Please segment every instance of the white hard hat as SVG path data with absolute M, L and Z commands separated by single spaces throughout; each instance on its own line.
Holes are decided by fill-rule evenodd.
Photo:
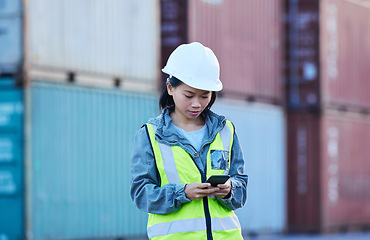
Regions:
M 163 72 L 168 74 L 177 78 L 189 86 L 198 89 L 210 91 L 220 91 L 223 87 L 222 83 L 219 78 L 220 72 L 220 67 L 217 58 L 211 49 L 202 45 L 201 43 L 195 42 L 188 44 L 183 44 L 177 47 L 171 54 L 166 65 L 162 70 Z

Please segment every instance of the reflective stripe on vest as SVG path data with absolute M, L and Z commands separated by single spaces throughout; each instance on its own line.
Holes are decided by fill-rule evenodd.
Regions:
M 197 218 L 195 219 L 185 219 L 177 220 L 170 222 L 159 223 L 147 229 L 148 235 L 149 238 L 153 238 L 158 236 L 162 236 L 165 231 L 167 235 L 175 233 L 189 232 L 202 231 L 206 231 L 206 225 L 205 218 Z M 226 230 L 235 229 L 235 226 L 240 227 L 239 221 L 237 217 L 229 217 L 225 218 L 212 218 L 212 231 L 221 231 Z M 170 231 L 167 230 L 170 229 Z
M 164 169 L 167 176 L 168 180 L 170 183 L 181 184 L 174 159 L 173 153 L 171 147 L 171 146 L 158 142 L 158 143 L 161 153 L 163 160 Z
M 232 137 L 231 131 L 229 127 L 227 127 L 227 123 L 224 128 L 220 131 L 220 135 L 222 143 L 223 143 L 224 151 L 225 152 L 229 153 L 231 137 Z M 227 175 L 229 171 L 229 164 L 228 166 L 225 170 L 223 174 L 223 175 Z M 229 163 L 230 165 L 230 162 Z

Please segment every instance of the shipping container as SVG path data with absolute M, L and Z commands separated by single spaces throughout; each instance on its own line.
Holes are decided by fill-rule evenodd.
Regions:
M 320 69 L 319 58 L 319 0 L 288 0 L 286 3 L 286 44 L 285 59 L 286 97 L 286 102 L 289 109 L 304 108 L 318 108 L 320 102 L 319 85 L 320 77 L 319 73 Z
M 231 1 L 209 0 L 194 0 L 188 2 L 188 34 L 189 42 L 198 41 L 211 48 L 215 53 L 219 60 L 221 69 L 221 80 L 224 84 L 224 88 L 221 93 L 226 97 L 240 98 L 271 103 L 283 103 L 283 85 L 282 78 L 283 74 L 282 70 L 283 64 L 282 60 L 283 46 L 282 40 L 283 34 L 283 0 L 265 0 L 253 1 L 237 0 Z
M 320 136 L 324 144 L 320 153 L 321 163 L 321 169 L 322 189 L 321 189 L 323 228 L 329 230 L 332 228 L 342 227 L 346 229 L 359 227 L 370 228 L 370 165 L 369 161 L 370 151 L 368 144 L 370 140 L 370 117 L 366 115 L 336 112 L 329 112 L 321 121 L 321 129 Z
M 160 70 L 160 29 L 159 2 L 142 0 L 133 1 L 127 0 L 114 0 L 110 1 L 98 0 L 89 1 L 83 0 L 34 0 L 25 6 L 27 26 L 25 40 L 27 56 L 27 70 L 33 79 L 43 77 L 42 72 L 61 74 L 64 79 L 68 78 L 72 81 L 87 83 L 95 78 L 99 78 L 110 82 L 109 85 L 141 84 L 145 86 L 150 85 L 156 88 Z M 98 81 L 94 81 L 90 84 L 104 84 Z
M 22 9 L 22 0 L 0 0 L 0 17 L 7 16 L 11 16 L 18 15 L 21 13 Z
M 290 113 L 287 116 L 287 156 L 288 162 L 287 166 L 288 190 L 288 226 L 290 232 L 316 232 L 320 230 L 320 175 L 319 132 L 319 117 L 309 113 L 294 114 Z
M 370 116 L 362 114 L 329 110 L 325 110 L 322 115 L 314 115 L 306 113 L 291 113 L 288 117 L 288 180 L 289 184 L 288 205 L 288 212 L 289 230 L 293 232 L 330 232 L 370 228 L 370 167 L 369 160 L 370 150 L 367 145 L 370 140 Z
M 0 15 L 0 76 L 7 74 L 13 74 L 17 72 L 20 67 L 22 59 L 22 18 L 19 16 L 4 16 Z
M 187 43 L 188 39 L 188 1 L 168 0 L 160 0 L 161 30 L 161 67 L 165 66 L 169 57 L 173 50 L 181 44 Z M 161 79 L 161 83 L 164 84 L 168 75 L 163 73 L 162 74 Z
M 370 30 L 369 26 L 370 16 L 370 6 L 368 1 L 354 0 L 288 0 L 286 4 L 286 45 L 285 60 L 287 64 L 285 69 L 286 87 L 286 100 L 288 109 L 316 109 L 323 108 L 348 109 L 356 111 L 370 111 L 370 96 L 367 91 L 369 87 L 368 81 L 370 56 Z
M 233 100 L 218 99 L 212 108 L 212 110 L 219 114 L 225 115 L 235 126 L 236 132 L 244 155 L 245 165 L 245 173 L 249 176 L 247 202 L 244 207 L 235 211 L 240 221 L 243 233 L 246 237 L 249 234 L 274 233 L 280 233 L 284 232 L 286 225 L 286 168 L 285 117 L 283 109 L 277 106 L 262 104 L 242 102 Z
M 320 26 L 320 52 L 322 68 L 321 82 L 322 100 L 325 106 L 341 107 L 370 110 L 370 95 L 368 91 L 370 88 L 369 80 L 370 68 L 370 29 L 369 25 L 370 21 L 370 6 L 369 1 L 353 0 L 322 0 L 320 6 L 320 13 L 321 17 Z
M 138 210 L 131 201 L 130 194 L 130 164 L 132 145 L 135 134 L 148 119 L 158 114 L 158 96 L 151 94 L 114 90 L 83 87 L 70 84 L 58 84 L 45 81 L 32 80 L 27 94 L 29 101 L 27 108 L 28 116 L 26 126 L 28 126 L 27 147 L 27 227 L 28 235 L 37 240 L 50 239 L 88 239 L 121 238 L 146 235 L 147 214 Z
M 23 90 L 7 85 L 5 88 L 4 85 L 0 85 L 0 214 L 0 239 L 11 240 L 17 240 L 24 239 L 24 182 L 23 171 L 24 167 L 23 154 Z M 14 79 L 4 79 L 0 78 L 0 82 L 14 82 Z

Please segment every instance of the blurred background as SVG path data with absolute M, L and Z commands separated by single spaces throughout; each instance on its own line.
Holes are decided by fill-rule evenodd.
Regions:
M 36 239 L 145 239 L 147 214 L 138 210 L 130 200 L 130 159 L 133 139 L 136 132 L 150 118 L 159 114 L 158 98 L 166 78 L 161 72 L 170 54 L 179 44 L 198 41 L 214 50 L 221 67 L 221 79 L 224 85 L 213 108 L 218 113 L 226 115 L 235 124 L 245 157 L 245 168 L 249 178 L 247 205 L 237 211 L 244 237 L 249 238 L 274 234 L 282 235 L 315 233 L 320 234 L 369 231 L 370 224 L 370 0 L 0 0 L 0 240 Z M 346 239 L 355 239 L 352 234 Z

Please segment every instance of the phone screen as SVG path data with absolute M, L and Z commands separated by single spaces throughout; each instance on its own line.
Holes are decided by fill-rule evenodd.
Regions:
M 212 175 L 211 178 L 210 176 L 206 182 L 211 183 L 211 187 L 212 186 L 216 187 L 218 183 L 219 184 L 223 184 L 231 177 L 228 175 Z

